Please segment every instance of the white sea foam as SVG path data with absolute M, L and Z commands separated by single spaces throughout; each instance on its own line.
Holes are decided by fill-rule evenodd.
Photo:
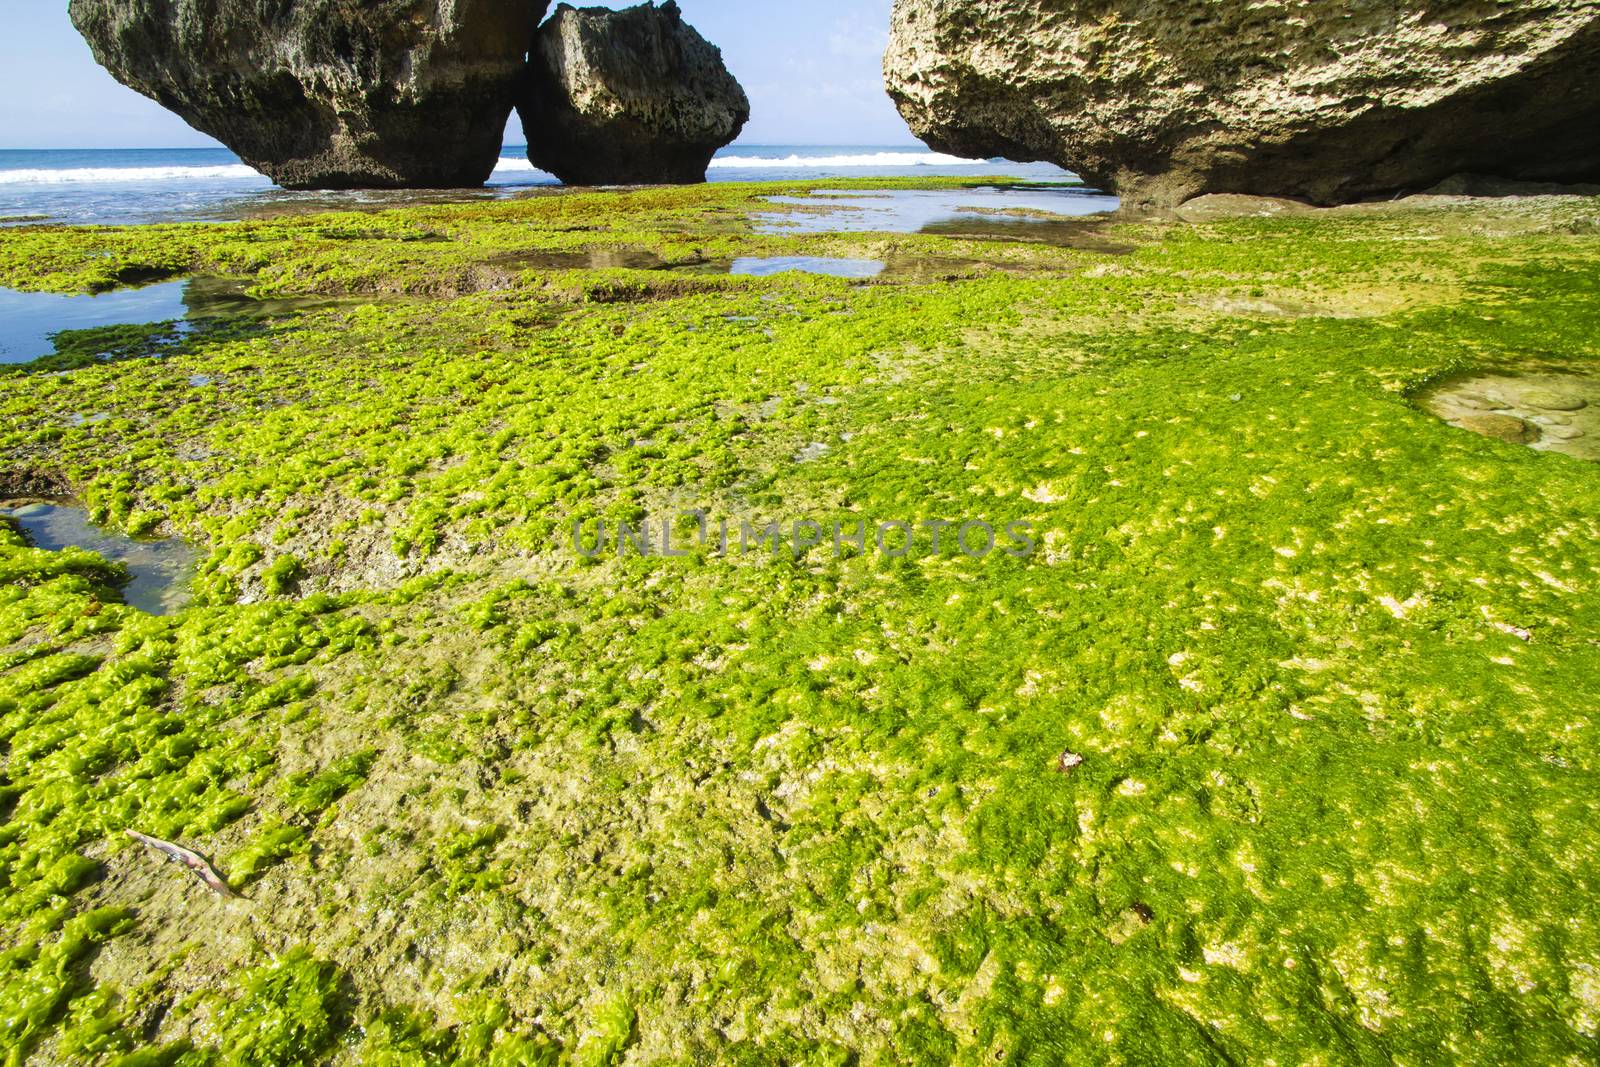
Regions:
M 209 166 L 122 167 L 92 168 L 0 170 L 0 185 L 25 184 L 46 184 L 50 185 L 104 183 L 169 182 L 246 178 L 262 179 L 259 172 L 243 164 Z
M 820 156 L 791 155 L 780 158 L 732 155 L 715 158 L 709 163 L 712 168 L 764 169 L 878 167 L 957 166 L 981 166 L 985 161 L 929 152 L 879 152 L 867 154 Z
M 539 170 L 530 162 L 524 158 L 501 157 L 497 162 L 494 172 L 500 174 L 514 172 L 531 172 Z
M 61 185 L 76 184 L 161 182 L 174 183 L 234 179 L 264 179 L 259 172 L 242 163 L 206 166 L 123 167 L 0 170 L 0 185 L 27 184 Z M 501 158 L 494 169 L 497 174 L 532 172 L 537 169 L 525 159 Z
M 860 167 L 981 166 L 986 162 L 937 153 L 904 151 L 860 154 L 807 156 L 796 154 L 779 157 L 732 155 L 713 158 L 710 163 L 711 169 L 834 169 Z M 525 159 L 502 157 L 495 168 L 497 174 L 540 170 Z
M 170 183 L 263 178 L 260 173 L 245 164 L 221 164 L 201 166 L 98 167 L 49 169 L 39 168 L 0 170 L 0 185 L 63 185 L 129 183 Z M 976 166 L 985 162 L 937 153 L 892 152 L 809 156 L 795 154 L 779 157 L 731 155 L 713 159 L 709 165 L 714 169 L 823 169 L 891 167 Z M 506 176 L 540 171 L 525 158 L 501 157 L 496 164 L 495 175 Z

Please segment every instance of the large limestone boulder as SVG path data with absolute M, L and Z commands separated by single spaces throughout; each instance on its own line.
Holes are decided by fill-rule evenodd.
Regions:
M 498 157 L 505 125 L 524 69 L 527 47 L 549 0 L 70 0 L 70 17 L 99 60 L 118 80 L 161 103 L 199 130 L 216 138 L 281 185 L 292 188 L 476 186 L 488 178 Z
M 1600 2 L 1585 0 L 896 0 L 885 71 L 889 92 L 915 133 L 935 149 L 967 156 L 1053 161 L 1139 205 L 1165 207 L 1207 192 L 1297 197 L 1325 204 L 1424 188 L 1459 172 L 1525 180 L 1572 181 L 1600 179 Z
M 529 77 L 518 106 L 526 135 L 530 162 L 571 184 L 700 183 L 716 150 L 736 139 L 749 117 L 749 103 L 743 90 L 724 65 L 719 51 L 683 20 L 675 1 L 648 3 L 621 11 L 561 5 L 540 30 L 530 51 Z

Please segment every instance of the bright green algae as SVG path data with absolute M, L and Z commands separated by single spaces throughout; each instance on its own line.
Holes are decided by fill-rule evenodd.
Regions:
M 252 277 L 260 291 L 404 295 L 194 338 L 163 358 L 0 380 L 7 472 L 67 481 L 103 522 L 186 533 L 209 551 L 193 609 L 155 620 L 116 603 L 117 572 L 88 554 L 38 552 L 0 532 L 0 922 L 7 930 L 0 1003 L 13 1060 L 206 1063 L 655 1062 L 1590 1062 L 1600 1030 L 1596 738 L 1600 470 L 1447 427 L 1408 402 L 1431 379 L 1474 367 L 1600 365 L 1600 249 L 1582 199 L 1334 212 L 1293 219 L 1109 226 L 1129 255 L 900 235 L 754 236 L 740 220 L 770 189 L 725 186 L 195 227 L 0 232 L 4 284 L 70 289 L 193 269 Z M 637 520 L 700 505 L 732 520 L 1031 520 L 1041 545 L 1034 558 L 878 555 L 579 559 L 567 542 L 573 519 Z M 949 261 L 948 284 L 525 267 L 529 252 L 644 250 L 664 262 L 791 253 Z M 125 840 L 129 827 L 201 849 L 246 897 L 226 903 Z

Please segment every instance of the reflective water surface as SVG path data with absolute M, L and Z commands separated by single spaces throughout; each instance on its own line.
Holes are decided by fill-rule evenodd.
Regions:
M 759 233 L 879 232 L 959 234 L 967 226 L 972 236 L 985 236 L 999 226 L 1009 234 L 1026 235 L 1032 226 L 1060 222 L 1064 219 L 1116 211 L 1120 203 L 1118 198 L 1087 189 L 1067 187 L 992 186 L 963 189 L 916 190 L 820 191 L 804 197 L 778 196 L 769 198 L 772 203 L 802 207 L 806 210 L 756 213 L 753 217 Z
M 182 320 L 188 313 L 185 297 L 188 281 L 176 281 L 91 295 L 72 295 L 48 293 L 25 293 L 0 287 L 0 363 L 22 363 L 53 354 L 56 350 L 51 336 L 61 331 Z
M 94 294 L 29 293 L 0 288 L 0 364 L 22 364 L 58 354 L 57 334 L 111 327 L 173 323 L 170 334 L 149 338 L 144 347 L 152 353 L 201 326 L 230 322 L 254 322 L 327 306 L 371 301 L 327 297 L 259 299 L 246 295 L 244 280 L 202 276 Z M 94 338 L 114 351 L 117 338 Z M 90 352 L 100 351 L 91 343 Z
M 54 552 L 77 546 L 124 565 L 132 578 L 120 591 L 126 604 L 153 615 L 167 615 L 179 610 L 190 602 L 189 586 L 198 560 L 198 553 L 189 543 L 177 538 L 142 540 L 94 526 L 84 508 L 65 501 L 0 501 L 0 514 L 14 520 L 34 547 Z

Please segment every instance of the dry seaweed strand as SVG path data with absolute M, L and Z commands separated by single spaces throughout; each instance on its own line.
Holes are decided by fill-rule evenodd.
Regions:
M 234 898 L 238 895 L 205 859 L 198 854 L 177 844 L 146 835 L 130 829 L 125 831 L 129 837 L 160 853 L 170 861 L 185 867 L 212 891 L 226 898 Z

